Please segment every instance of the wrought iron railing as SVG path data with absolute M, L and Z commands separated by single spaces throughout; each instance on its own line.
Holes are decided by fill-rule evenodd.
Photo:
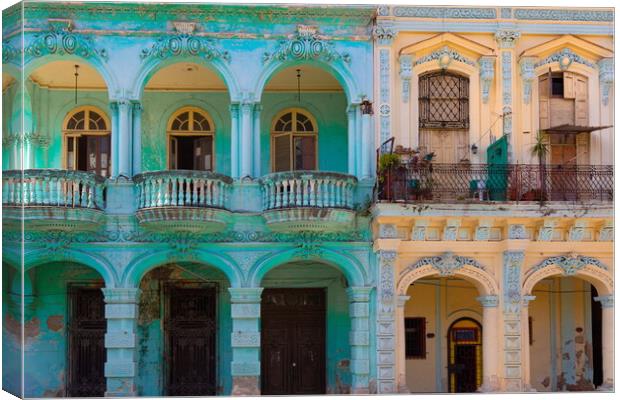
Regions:
M 105 208 L 105 178 L 90 172 L 69 170 L 43 169 L 29 169 L 27 170 L 10 170 L 2 172 L 2 183 L 3 187 L 2 200 L 4 206 L 53 206 L 60 207 L 101 209 Z
M 194 207 L 217 208 L 225 209 L 230 195 L 231 178 L 220 174 L 206 171 L 176 170 L 148 172 L 136 175 L 133 179 L 137 189 L 137 199 L 138 209 L 162 207 Z
M 263 210 L 280 209 L 302 207 L 334 208 L 353 209 L 353 203 L 354 189 L 358 180 L 353 176 L 338 173 L 311 171 L 295 171 L 269 174 L 261 179 L 263 203 Z
M 556 165 L 506 164 L 441 164 L 420 162 L 394 166 L 390 169 L 379 174 L 378 196 L 379 200 L 412 202 L 457 202 L 518 201 L 587 201 L 592 200 L 613 201 L 613 165 L 580 165 L 574 166 Z

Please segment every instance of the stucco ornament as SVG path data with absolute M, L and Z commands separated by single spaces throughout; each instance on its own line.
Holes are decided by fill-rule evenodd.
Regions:
M 593 265 L 605 270 L 607 270 L 607 267 L 595 258 L 570 253 L 567 255 L 551 257 L 544 260 L 540 263 L 533 267 L 533 271 L 537 271 L 552 265 L 556 265 L 562 268 L 564 275 L 571 276 L 576 274 L 580 270 L 589 265 Z
M 6 40 L 2 40 L 2 63 L 4 64 L 12 62 L 19 63 L 18 57 L 21 53 L 21 50 L 11 45 L 10 41 Z
M 401 55 L 399 59 L 400 63 L 400 77 L 402 80 L 402 96 L 405 103 L 409 101 L 410 93 L 410 84 L 412 76 L 413 59 L 413 55 Z
M 495 57 L 489 56 L 482 56 L 479 60 L 481 88 L 482 93 L 482 100 L 484 104 L 488 103 L 490 88 L 494 78 L 495 72 Z
M 535 72 L 535 57 L 523 57 L 519 62 L 521 76 L 523 84 L 523 101 L 525 104 L 529 104 L 531 100 L 532 87 L 532 83 L 536 77 Z
M 599 80 L 601 87 L 601 96 L 603 105 L 607 106 L 609 102 L 609 97 L 610 91 L 613 86 L 614 80 L 614 65 L 613 58 L 603 58 L 598 62 L 599 74 Z
M 447 46 L 445 46 L 440 49 L 435 51 L 430 54 L 416 60 L 414 64 L 416 66 L 428 62 L 437 61 L 440 69 L 447 69 L 451 62 L 451 61 L 455 61 L 467 64 L 475 67 L 476 63 L 462 55 L 455 50 Z
M 106 49 L 96 49 L 92 38 L 73 31 L 73 26 L 71 22 L 67 20 L 61 21 L 50 21 L 50 25 L 48 30 L 35 34 L 31 42 L 25 48 L 24 52 L 27 57 L 32 58 L 40 57 L 51 54 L 66 55 L 76 55 L 86 59 L 90 58 L 97 57 L 105 61 L 109 58 Z
M 176 33 L 160 37 L 151 47 L 142 50 L 140 57 L 143 60 L 151 58 L 164 59 L 171 57 L 186 56 L 195 56 L 210 61 L 218 59 L 226 61 L 230 61 L 230 55 L 228 51 L 222 50 L 216 47 L 216 41 L 212 39 L 207 39 L 195 36 L 190 33 L 176 32 Z
M 514 47 L 517 41 L 521 35 L 521 33 L 517 31 L 507 30 L 503 30 L 495 32 L 495 38 L 501 48 L 510 48 Z
M 561 71 L 565 71 L 571 66 L 573 62 L 580 64 L 585 65 L 591 68 L 595 68 L 595 65 L 593 63 L 577 54 L 569 48 L 564 48 L 557 52 L 550 55 L 544 59 L 535 64 L 535 68 L 551 63 L 558 62 Z
M 505 251 L 504 254 L 503 272 L 504 278 L 504 312 L 511 314 L 517 313 L 520 309 L 521 295 L 521 269 L 524 259 L 524 251 Z
M 455 272 L 467 265 L 484 270 L 484 267 L 475 260 L 471 258 L 462 256 L 455 255 L 453 252 L 446 252 L 439 256 L 424 257 L 404 270 L 400 273 L 401 277 L 407 274 L 412 270 L 423 267 L 427 265 L 430 265 L 438 271 L 441 276 L 449 276 L 454 275 Z
M 389 25 L 378 25 L 373 28 L 373 36 L 376 41 L 381 45 L 387 45 L 391 44 L 397 33 L 393 27 Z
M 340 61 L 347 63 L 351 61 L 349 53 L 341 53 L 335 50 L 335 45 L 331 42 L 326 40 L 320 35 L 315 27 L 299 25 L 294 36 L 287 40 L 280 41 L 278 49 L 273 52 L 265 52 L 263 56 L 263 62 L 267 62 L 271 60 L 276 60 L 285 61 L 290 59 L 297 60 L 315 60 L 320 59 L 327 62 Z

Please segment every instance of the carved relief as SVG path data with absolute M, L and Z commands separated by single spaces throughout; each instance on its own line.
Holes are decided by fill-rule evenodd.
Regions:
M 86 59 L 94 57 L 98 57 L 106 62 L 108 58 L 108 52 L 104 49 L 96 49 L 92 38 L 73 32 L 73 26 L 69 20 L 63 20 L 61 24 L 51 20 L 49 30 L 35 34 L 31 43 L 26 46 L 24 51 L 26 56 L 31 57 L 41 57 L 48 54 L 69 55 L 76 55 Z
M 333 43 L 325 40 L 319 34 L 316 28 L 302 25 L 298 25 L 296 34 L 288 40 L 281 40 L 278 49 L 273 52 L 265 52 L 263 56 L 263 62 L 274 60 L 284 61 L 289 59 L 304 60 L 320 59 L 328 62 L 339 61 L 350 63 L 351 59 L 349 54 L 336 51 Z
M 220 50 L 215 46 L 216 40 L 196 37 L 188 33 L 180 33 L 160 37 L 150 48 L 143 49 L 139 57 L 144 60 L 149 58 L 166 59 L 170 57 L 185 56 L 196 56 L 209 61 L 219 59 L 230 61 L 230 55 L 228 51 Z

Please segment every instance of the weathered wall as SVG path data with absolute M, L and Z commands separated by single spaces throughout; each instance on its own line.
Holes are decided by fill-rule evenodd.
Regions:
M 351 377 L 349 366 L 351 356 L 349 342 L 350 321 L 348 313 L 348 301 L 346 293 L 346 279 L 339 271 L 331 267 L 313 262 L 304 262 L 284 265 L 269 272 L 262 281 L 262 287 L 283 287 L 287 288 L 304 287 L 321 287 L 327 289 L 326 336 L 326 373 L 327 393 L 335 394 L 350 393 Z
M 410 298 L 405 305 L 405 317 L 426 317 L 426 334 L 433 333 L 433 338 L 426 338 L 426 359 L 406 359 L 407 384 L 411 392 L 449 392 L 447 371 L 448 355 L 448 330 L 454 321 L 463 317 L 468 317 L 480 322 L 482 318 L 482 308 L 476 297 L 480 295 L 475 287 L 465 280 L 450 278 L 443 278 L 439 279 L 421 279 L 409 287 L 407 294 Z
M 21 356 L 21 301 L 20 297 L 21 291 L 21 281 L 18 270 L 3 262 L 2 269 L 2 316 L 3 320 L 2 327 L 2 389 L 17 396 L 20 396 L 21 390 L 21 362 L 17 362 Z

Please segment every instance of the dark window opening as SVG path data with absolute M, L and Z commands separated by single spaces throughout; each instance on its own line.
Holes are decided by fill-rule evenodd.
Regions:
M 599 295 L 595 287 L 591 284 L 591 311 L 592 341 L 593 369 L 593 379 L 592 383 L 597 387 L 603 384 L 602 348 L 602 310 L 601 303 L 593 299 Z
M 405 318 L 405 348 L 407 358 L 426 359 L 426 340 L 425 342 L 426 334 L 426 321 L 424 317 L 415 317 L 413 318 Z
M 175 136 L 171 138 L 171 165 L 172 169 L 187 170 L 201 170 L 212 171 L 213 167 L 212 136 Z
M 551 90 L 551 95 L 554 96 L 560 97 L 564 98 L 564 81 L 562 76 L 554 76 L 552 77 Z

